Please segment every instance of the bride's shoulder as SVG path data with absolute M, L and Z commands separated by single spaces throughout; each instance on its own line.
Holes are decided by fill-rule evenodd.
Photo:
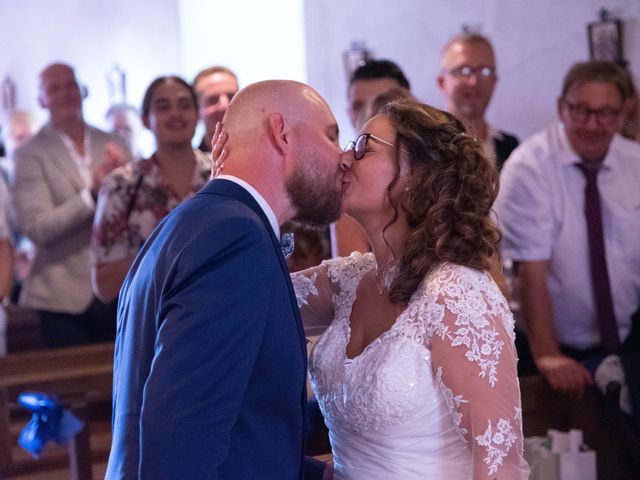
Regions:
M 455 263 L 447 262 L 440 262 L 435 265 L 427 275 L 424 283 L 427 288 L 441 291 L 457 285 L 465 289 L 478 290 L 485 290 L 490 287 L 493 283 L 490 275 L 486 272 Z
M 365 273 L 370 270 L 375 266 L 375 258 L 371 252 L 364 253 L 354 252 L 348 256 L 342 257 L 337 257 L 323 261 L 321 265 L 327 269 L 328 275 L 332 281 L 341 283 L 345 280 L 359 278 Z
M 471 293 L 492 295 L 500 292 L 497 286 L 488 273 L 461 265 L 449 262 L 440 262 L 434 266 L 425 278 L 421 286 L 424 294 L 444 295 L 446 297 L 460 297 Z

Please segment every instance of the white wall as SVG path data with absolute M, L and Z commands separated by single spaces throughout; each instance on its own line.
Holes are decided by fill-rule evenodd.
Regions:
M 190 80 L 203 68 L 217 64 L 225 65 L 237 74 L 241 86 L 261 80 L 277 78 L 306 81 L 306 59 L 304 23 L 304 0 L 271 0 L 267 1 L 251 0 L 218 1 L 204 0 L 178 0 L 180 13 L 180 34 L 182 50 L 182 69 Z
M 597 20 L 599 9 L 604 5 L 614 16 L 624 20 L 624 49 L 636 78 L 640 79 L 640 0 L 404 0 L 307 0 L 306 13 L 308 81 L 326 97 L 332 106 L 343 132 L 342 140 L 349 140 L 353 134 L 346 112 L 346 96 L 347 82 L 342 63 L 342 54 L 354 40 L 364 40 L 377 58 L 388 58 L 398 62 L 409 78 L 414 94 L 426 102 L 443 108 L 443 103 L 435 82 L 439 67 L 439 53 L 442 46 L 465 23 L 485 34 L 493 41 L 497 55 L 499 80 L 488 114 L 489 119 L 499 127 L 517 134 L 523 139 L 539 130 L 555 117 L 555 100 L 559 92 L 563 76 L 572 63 L 589 59 L 586 24 Z
M 90 95 L 85 104 L 86 118 L 100 126 L 109 103 L 105 74 L 117 61 L 128 74 L 128 100 L 137 106 L 149 81 L 159 74 L 179 73 L 189 80 L 202 67 L 220 62 L 238 72 L 241 86 L 264 78 L 290 78 L 309 82 L 330 101 L 344 133 L 343 142 L 353 136 L 346 113 L 346 81 L 341 56 L 353 40 L 365 40 L 376 56 L 391 58 L 403 66 L 417 95 L 425 101 L 442 107 L 441 96 L 435 85 L 439 52 L 443 43 L 465 23 L 486 33 L 495 43 L 500 78 L 488 116 L 496 125 L 525 137 L 545 126 L 555 116 L 554 105 L 562 77 L 572 62 L 588 58 L 586 24 L 597 19 L 597 12 L 602 5 L 624 21 L 625 53 L 637 78 L 640 78 L 640 0 L 439 0 L 337 0 L 236 0 L 232 2 L 217 0 L 0 0 L 0 80 L 8 73 L 18 82 L 18 107 L 40 112 L 36 102 L 37 74 L 49 61 L 60 60 L 76 65 L 81 80 L 89 87 Z
M 161 74 L 179 74 L 189 82 L 201 68 L 215 64 L 226 65 L 238 74 L 241 85 L 268 78 L 286 78 L 306 81 L 304 18 L 304 0 L 272 0 L 268 2 L 237 0 L 230 2 L 199 0 L 32 0 L 24 1 L 0 0 L 0 82 L 8 73 L 17 84 L 17 107 L 35 113 L 42 122 L 47 117 L 37 104 L 37 76 L 42 68 L 53 61 L 62 61 L 75 65 L 81 82 L 87 85 L 90 94 L 84 105 L 85 117 L 91 123 L 104 126 L 104 115 L 110 104 L 106 74 L 117 62 L 127 73 L 128 102 L 140 106 L 144 91 L 152 79 Z
M 127 73 L 128 100 L 138 107 L 145 90 L 151 79 L 160 74 L 179 73 L 181 53 L 177 4 L 176 0 L 94 0 L 90 1 L 72 0 L 0 0 L 0 81 L 9 73 L 17 83 L 17 107 L 39 113 L 41 120 L 47 118 L 37 105 L 37 76 L 44 66 L 54 61 L 68 62 L 76 67 L 79 78 L 89 89 L 89 96 L 85 102 L 85 116 L 91 123 L 102 125 L 109 101 L 106 73 L 118 62 Z

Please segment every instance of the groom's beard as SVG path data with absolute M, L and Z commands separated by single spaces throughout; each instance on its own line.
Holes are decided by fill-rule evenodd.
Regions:
M 323 163 L 316 153 L 306 152 L 301 158 L 298 166 L 287 181 L 286 186 L 287 192 L 296 212 L 292 221 L 308 228 L 316 229 L 323 228 L 337 219 L 341 213 L 342 193 L 342 178 L 343 174 L 338 165 L 333 172 L 329 169 L 322 170 L 319 166 Z

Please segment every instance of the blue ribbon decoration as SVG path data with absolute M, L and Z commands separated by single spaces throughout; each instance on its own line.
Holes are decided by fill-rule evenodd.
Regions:
M 23 392 L 18 396 L 18 400 L 21 405 L 33 413 L 31 419 L 20 435 L 18 441 L 19 445 L 37 459 L 48 442 L 52 440 L 59 444 L 64 444 L 84 428 L 84 423 L 68 410 L 62 408 L 54 398 L 41 392 Z

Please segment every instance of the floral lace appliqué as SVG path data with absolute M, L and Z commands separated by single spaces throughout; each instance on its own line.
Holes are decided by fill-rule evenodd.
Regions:
M 315 285 L 317 278 L 317 274 L 315 273 L 309 277 L 301 274 L 292 276 L 292 283 L 295 291 L 297 303 L 299 308 L 305 305 L 309 305 L 307 299 L 309 295 L 318 295 L 318 291 Z
M 504 343 L 499 337 L 499 333 L 489 320 L 491 318 L 512 318 L 501 299 L 496 287 L 485 284 L 484 275 L 478 272 L 474 275 L 462 275 L 452 268 L 444 267 L 436 271 L 431 283 L 434 287 L 433 296 L 444 296 L 444 306 L 441 301 L 428 306 L 428 330 L 443 340 L 447 339 L 454 347 L 465 346 L 467 350 L 465 356 L 468 361 L 478 364 L 480 377 L 488 379 L 491 386 L 495 386 L 497 379 L 497 368 Z M 443 322 L 447 310 L 456 316 L 454 325 L 448 325 Z
M 468 443 L 466 437 L 468 431 L 463 427 L 461 427 L 463 416 L 459 411 L 460 405 L 464 403 L 469 403 L 468 400 L 464 399 L 462 395 L 454 395 L 452 390 L 446 386 L 442 380 L 442 374 L 443 372 L 442 367 L 438 367 L 436 374 L 436 379 L 444 396 L 447 407 L 451 415 L 454 424 L 457 431 L 465 444 Z
M 495 427 L 489 422 L 484 434 L 475 437 L 477 444 L 485 448 L 488 453 L 483 462 L 488 465 L 489 471 L 489 475 L 493 475 L 497 473 L 498 469 L 503 463 L 503 459 L 507 454 L 518 438 L 514 431 L 510 421 L 501 418 Z

